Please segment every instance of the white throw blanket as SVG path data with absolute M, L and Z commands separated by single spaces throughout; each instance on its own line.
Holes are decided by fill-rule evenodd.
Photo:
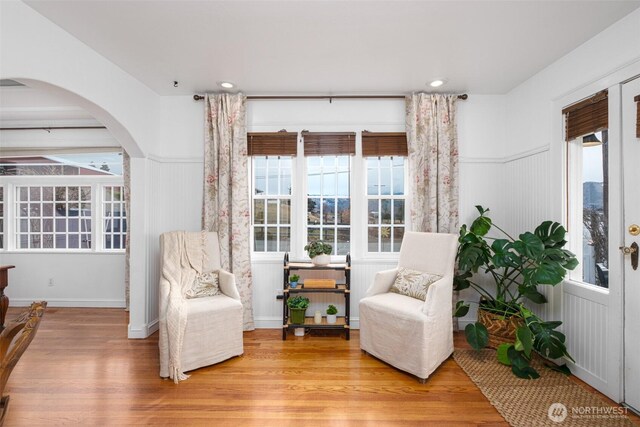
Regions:
M 207 233 L 188 233 L 179 231 L 165 234 L 164 240 L 162 276 L 169 282 L 170 288 L 168 299 L 162 303 L 166 304 L 166 309 L 160 311 L 165 313 L 165 317 L 159 319 L 161 325 L 160 352 L 161 358 L 168 354 L 169 377 L 177 383 L 188 378 L 181 368 L 181 357 L 184 337 L 187 325 L 187 301 L 184 296 L 187 290 L 193 283 L 196 275 L 203 272 L 208 261 L 208 257 L 206 241 Z

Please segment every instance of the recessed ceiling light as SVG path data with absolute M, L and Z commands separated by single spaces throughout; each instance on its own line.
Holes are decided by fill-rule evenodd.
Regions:
M 230 89 L 234 87 L 235 85 L 233 83 L 225 81 L 218 83 L 220 87 L 227 89 Z
M 442 86 L 445 82 L 446 81 L 442 80 L 438 79 L 431 82 L 430 85 L 432 87 L 438 87 Z

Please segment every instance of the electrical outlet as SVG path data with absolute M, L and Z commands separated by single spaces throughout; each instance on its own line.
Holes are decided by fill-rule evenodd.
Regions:
M 54 278 L 49 278 L 48 286 L 50 286 L 50 287 L 55 285 Z

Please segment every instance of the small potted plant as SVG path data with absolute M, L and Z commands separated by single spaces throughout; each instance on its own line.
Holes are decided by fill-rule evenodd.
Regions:
M 313 241 L 307 244 L 304 248 L 307 252 L 309 257 L 314 265 L 320 266 L 329 264 L 331 259 L 330 255 L 332 251 L 332 245 L 331 245 L 320 240 L 316 241 Z
M 333 305 L 329 305 L 327 309 L 326 308 L 327 319 L 327 323 L 330 324 L 335 324 L 337 319 L 336 315 L 338 311 L 336 307 Z
M 299 279 L 300 279 L 299 275 L 295 274 L 294 274 L 290 276 L 289 280 L 289 284 L 291 288 L 296 288 L 298 284 Z
M 290 315 L 290 319 L 292 324 L 305 324 L 305 313 L 310 303 L 309 299 L 303 296 L 298 295 L 290 298 L 287 301 L 287 305 L 289 309 Z

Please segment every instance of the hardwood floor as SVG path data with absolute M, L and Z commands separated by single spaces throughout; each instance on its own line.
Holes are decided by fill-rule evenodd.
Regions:
M 360 351 L 357 331 L 353 332 L 351 342 L 337 336 L 309 336 L 281 341 L 280 330 L 261 330 L 245 333 L 245 355 L 220 364 L 194 371 L 190 379 L 177 385 L 159 378 L 157 333 L 145 340 L 127 340 L 126 335 L 127 313 L 118 309 L 88 309 L 48 308 L 37 335 L 10 377 L 7 387 L 11 400 L 5 426 L 40 425 L 199 425 L 222 426 L 315 426 L 458 425 L 507 426 L 505 421 L 452 359 L 448 359 L 423 386 L 412 376 L 399 371 Z M 10 308 L 8 320 L 20 310 Z M 463 338 L 457 336 L 457 345 L 462 345 Z

